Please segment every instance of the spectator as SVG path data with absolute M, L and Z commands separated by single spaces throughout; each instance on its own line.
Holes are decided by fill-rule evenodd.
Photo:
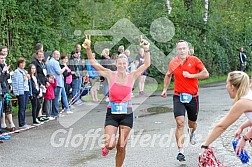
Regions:
M 4 109 L 6 105 L 5 102 L 7 101 L 3 100 L 3 107 L 1 123 L 2 128 L 4 128 L 6 130 L 14 131 L 16 130 L 15 125 L 13 121 L 12 112 L 11 110 L 6 110 Z M 10 88 L 7 86 L 9 81 L 11 83 L 10 75 L 11 76 L 15 73 L 12 71 L 10 71 L 9 67 L 7 71 L 6 70 L 6 74 L 7 80 L 5 77 L 5 81 L 6 82 L 2 83 L 2 90 L 3 96 L 11 90 L 7 89 Z M 8 53 L 8 48 L 6 46 L 2 46 L 1 48 L 0 46 L 0 53 L 3 53 L 0 56 L 0 65 L 3 70 L 4 66 L 9 66 L 6 64 L 6 60 Z M 10 130 L 7 126 L 5 120 L 6 116 L 8 121 L 8 122 L 10 126 Z
M 42 86 L 43 84 L 43 89 L 45 89 L 46 81 L 46 77 L 47 73 L 46 66 L 43 60 L 44 58 L 44 52 L 42 50 L 38 50 L 36 53 L 35 58 L 31 63 L 32 64 L 34 64 L 36 68 L 37 77 L 38 79 L 38 84 L 39 82 Z M 38 100 L 38 104 L 39 102 L 38 106 L 40 107 L 39 114 L 38 116 L 40 116 L 39 119 L 42 119 L 38 121 L 43 121 L 47 120 L 46 118 L 42 117 L 41 118 L 42 113 L 43 99 L 44 101 L 43 97 L 43 93 L 42 95 Z M 38 46 L 40 46 L 39 44 Z
M 68 93 L 68 95 L 70 90 L 70 86 L 69 82 L 72 80 L 71 70 L 67 65 L 67 63 L 68 59 L 66 55 L 62 55 L 61 63 L 60 67 L 62 68 L 66 67 L 66 69 L 63 73 L 64 81 L 64 85 L 63 89 L 64 89 L 61 93 L 62 110 L 61 112 L 63 112 L 65 109 L 68 114 L 73 113 L 70 110 L 70 108 L 68 102 L 68 98 L 67 93 Z M 66 87 L 67 89 L 67 91 L 69 92 L 66 92 Z M 68 82 L 68 83 L 67 85 L 66 81 Z M 64 92 L 65 89 L 65 94 Z M 69 79 L 67 80 L 65 79 Z
M 3 100 L 4 94 L 2 90 L 4 89 L 2 89 L 4 85 L 6 80 L 7 80 L 8 76 L 7 72 L 9 68 L 7 65 L 4 65 L 4 67 L 1 63 L 0 68 L 0 118 L 1 118 L 3 110 Z M 0 53 L 0 59 L 3 63 L 4 57 L 4 55 L 1 51 Z M 2 134 L 2 125 L 0 125 L 0 134 Z M 3 143 L 2 138 L 0 139 L 0 143 Z M 10 137 L 9 135 L 8 137 Z M 14 126 L 15 128 L 15 125 Z
M 130 55 L 130 50 L 126 49 L 125 52 L 125 54 L 128 58 L 129 65 L 128 68 L 128 72 L 130 72 L 136 69 L 135 65 L 134 60 Z
M 48 61 L 47 68 L 47 72 L 55 76 L 57 83 L 57 85 L 54 90 L 55 96 L 55 97 L 52 102 L 52 116 L 57 117 L 62 115 L 59 115 L 59 104 L 60 96 L 62 93 L 63 91 L 63 94 L 67 94 L 65 92 L 64 85 L 63 72 L 67 70 L 67 68 L 66 66 L 61 69 L 58 61 L 60 57 L 60 52 L 56 50 L 55 50 L 52 55 L 52 58 Z M 65 107 L 67 107 L 66 105 Z
M 39 112 L 41 108 L 41 104 L 39 100 L 43 95 L 42 94 L 42 90 L 40 88 L 41 84 L 37 76 L 36 70 L 36 66 L 34 64 L 30 64 L 28 70 L 29 76 L 30 74 L 31 80 L 30 78 L 31 84 L 32 96 L 30 96 L 30 98 L 32 106 L 32 110 L 33 124 L 35 125 L 39 125 L 43 122 L 41 122 L 38 119 Z
M 242 47 L 241 46 L 239 54 L 240 66 L 240 70 L 244 72 L 246 67 L 246 63 L 247 57 L 244 52 L 244 48 Z
M 63 73 L 64 79 L 64 85 L 66 92 L 67 97 L 71 96 L 70 95 L 70 91 L 72 80 L 72 73 L 74 74 L 75 72 L 74 71 L 72 72 L 70 68 L 67 66 L 68 60 L 68 59 L 67 55 L 62 55 L 61 58 L 61 63 L 60 67 L 62 68 L 66 66 L 68 67 L 66 71 Z
M 148 95 L 144 92 L 145 82 L 147 75 L 147 71 L 144 71 L 142 75 L 139 78 L 138 86 L 139 88 L 139 95 L 142 96 L 146 96 Z M 136 57 L 136 63 L 135 63 L 137 68 L 139 68 L 144 62 L 144 49 L 142 48 L 139 49 L 139 53 Z
M 57 82 L 55 77 L 51 74 L 47 74 L 46 79 L 47 77 L 46 92 L 44 95 L 44 99 L 45 99 L 43 107 L 43 111 L 45 111 L 46 115 L 47 116 L 49 120 L 54 120 L 55 118 L 54 119 L 54 114 L 52 113 L 53 107 L 52 105 L 53 101 L 54 97 L 55 99 L 55 93 L 54 95 L 55 90 L 54 90 L 57 86 Z
M 103 50 L 101 54 L 101 65 L 105 68 L 110 69 L 110 65 L 111 63 L 110 61 L 109 50 L 110 49 L 107 48 L 103 49 Z M 103 90 L 104 98 L 106 102 L 109 102 L 109 96 L 108 94 L 109 90 L 108 86 L 108 82 L 106 78 L 102 78 L 104 79 L 103 84 Z
M 123 54 L 124 54 L 124 46 L 122 45 L 118 47 L 118 55 Z
M 31 91 L 29 87 L 30 80 L 30 76 L 25 69 L 26 62 L 25 59 L 21 57 L 22 58 L 18 58 L 17 63 L 18 67 L 14 72 L 14 76 L 13 74 L 12 81 L 13 91 L 14 95 L 18 98 L 18 117 L 19 127 L 22 128 L 26 128 L 31 126 L 29 124 L 28 126 L 25 120 L 26 115 L 25 113 L 27 108 L 28 100 L 29 96 L 31 95 Z
M 80 44 L 76 44 L 76 50 L 75 50 L 78 55 L 79 55 L 80 59 L 83 59 L 81 52 L 81 45 Z
M 80 99 L 80 93 L 83 80 L 84 75 L 85 77 L 84 71 L 84 67 L 82 63 L 83 63 L 81 59 L 80 60 L 80 56 L 76 51 L 72 51 L 71 54 L 71 59 L 69 61 L 69 67 L 73 73 L 72 74 L 72 96 L 74 103 L 78 105 L 82 103 Z
M 89 61 L 86 61 L 86 68 L 88 72 L 88 76 L 91 84 L 91 91 L 90 89 L 92 100 L 93 102 L 97 102 L 99 101 L 98 97 L 98 93 L 100 86 L 100 79 L 99 74 L 96 70 L 90 63 Z M 92 54 L 95 59 L 95 53 Z M 96 63 L 98 64 L 97 60 Z

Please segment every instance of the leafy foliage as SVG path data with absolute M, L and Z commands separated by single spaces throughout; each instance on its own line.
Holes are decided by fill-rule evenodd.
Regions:
M 191 44 L 195 51 L 196 56 L 200 57 L 211 74 L 218 75 L 225 74 L 231 70 L 235 70 L 239 69 L 238 48 L 244 46 L 248 59 L 248 70 L 251 70 L 251 57 L 248 44 L 252 39 L 250 31 L 252 28 L 251 15 L 252 6 L 249 0 L 238 1 L 230 0 L 223 1 L 221 0 L 211 1 L 209 5 L 209 16 L 207 24 L 203 19 L 204 11 L 204 1 L 200 0 L 175 0 L 171 1 L 172 11 L 168 16 L 165 0 L 159 0 L 155 1 L 147 0 L 80 0 L 73 1 L 65 0 L 0 0 L 0 44 L 8 46 L 10 51 L 8 61 L 14 66 L 17 57 L 23 56 L 30 61 L 36 43 L 41 42 L 44 46 L 44 50 L 59 50 L 60 52 L 69 54 L 74 48 L 76 43 L 82 43 L 85 30 L 108 30 L 119 20 L 125 18 L 129 20 L 166 55 L 174 53 L 175 44 L 177 40 L 182 39 L 188 40 Z M 167 18 L 175 25 L 175 34 L 172 39 L 166 42 L 159 42 L 154 39 L 150 31 L 153 21 L 161 17 Z M 161 82 L 164 73 L 160 75 L 160 70 L 153 66 L 149 67 L 149 74 Z M 111 53 L 116 52 L 119 45 L 123 45 L 127 47 L 131 44 L 125 38 L 121 40 L 112 48 Z M 110 41 L 114 38 L 110 36 L 93 36 L 92 41 Z M 80 31 L 80 34 L 75 34 L 76 29 Z M 137 53 L 133 52 L 131 56 L 135 57 Z M 153 61 L 162 62 L 162 58 Z M 166 27 L 156 27 L 161 30 Z

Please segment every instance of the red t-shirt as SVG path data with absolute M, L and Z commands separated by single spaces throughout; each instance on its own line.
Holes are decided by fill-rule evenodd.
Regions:
M 180 61 L 179 55 L 175 57 L 170 61 L 168 69 L 169 75 L 174 75 L 174 94 L 183 93 L 188 93 L 194 95 L 198 93 L 198 79 L 194 78 L 185 78 L 183 75 L 183 71 L 186 71 L 190 73 L 191 74 L 196 74 L 205 68 L 204 64 L 202 63 L 200 59 L 194 56 L 190 56 L 188 55 L 185 61 L 181 66 Z

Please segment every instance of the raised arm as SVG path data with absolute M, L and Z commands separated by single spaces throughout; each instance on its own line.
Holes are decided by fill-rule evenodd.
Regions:
M 106 78 L 110 75 L 112 71 L 106 68 L 105 68 L 99 64 L 97 63 L 96 62 L 95 58 L 93 57 L 91 48 L 90 45 L 91 47 L 90 43 L 91 45 L 90 35 L 89 37 L 87 36 L 83 44 L 83 46 L 86 50 L 88 59 L 90 63 L 97 71 L 98 73 L 99 71 L 99 74 Z
M 150 57 L 150 52 L 149 45 L 150 45 L 148 41 L 144 39 L 141 39 L 141 41 L 140 45 L 144 50 L 144 64 L 143 64 L 138 68 L 134 71 L 132 72 L 133 74 L 134 79 L 136 79 L 145 71 L 146 71 L 148 67 L 149 67 L 151 62 Z

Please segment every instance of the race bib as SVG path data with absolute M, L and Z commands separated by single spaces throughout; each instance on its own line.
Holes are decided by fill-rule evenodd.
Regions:
M 180 102 L 185 103 L 190 103 L 190 102 L 192 99 L 192 95 L 187 93 L 180 93 Z
M 128 108 L 129 104 L 130 106 L 131 104 L 130 102 L 118 103 L 113 102 L 109 102 L 108 107 L 111 108 L 111 113 L 114 114 L 127 114 Z

